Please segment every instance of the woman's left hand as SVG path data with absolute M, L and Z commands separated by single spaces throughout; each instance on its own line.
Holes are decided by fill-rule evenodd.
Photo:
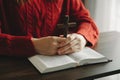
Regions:
M 68 34 L 67 40 L 65 41 L 60 43 L 60 46 L 58 50 L 58 54 L 61 55 L 68 54 L 79 51 L 84 48 L 86 44 L 86 40 L 83 36 L 79 34 L 74 33 L 72 34 Z

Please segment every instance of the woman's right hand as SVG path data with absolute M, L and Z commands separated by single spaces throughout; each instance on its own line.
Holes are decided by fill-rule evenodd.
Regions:
M 33 38 L 31 39 L 35 48 L 35 49 L 38 54 L 47 55 L 56 55 L 57 54 L 57 50 L 59 47 L 59 43 L 63 42 L 67 39 L 66 38 L 54 36 L 49 36 L 47 37 L 37 38 Z

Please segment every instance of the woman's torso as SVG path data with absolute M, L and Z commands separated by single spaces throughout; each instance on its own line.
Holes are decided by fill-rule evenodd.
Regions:
M 14 1 L 8 0 L 3 0 L 4 4 L 4 9 L 5 15 L 4 17 L 6 20 L 7 21 L 2 23 L 6 23 L 9 29 L 9 33 L 13 35 L 29 35 L 35 37 L 41 37 L 45 36 L 52 35 L 56 26 L 57 22 L 58 23 L 60 15 L 62 8 L 63 0 L 57 0 L 53 2 L 50 2 L 50 0 L 31 0 L 31 2 L 26 2 L 23 4 L 18 4 L 13 0 Z

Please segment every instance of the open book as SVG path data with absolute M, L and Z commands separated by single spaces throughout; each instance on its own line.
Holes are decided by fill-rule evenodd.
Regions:
M 99 53 L 88 47 L 85 47 L 84 49 L 78 52 L 73 53 L 68 55 L 60 55 L 62 56 L 58 55 L 52 56 L 36 55 L 28 58 L 28 59 L 41 73 L 45 73 L 50 72 L 61 70 L 75 67 L 83 65 L 92 64 L 104 62 L 108 62 L 108 59 L 106 57 Z

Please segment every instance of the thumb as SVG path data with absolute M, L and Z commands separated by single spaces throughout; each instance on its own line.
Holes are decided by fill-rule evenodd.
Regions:
M 63 37 L 62 37 L 56 37 L 54 38 L 58 43 L 65 42 L 67 39 Z

